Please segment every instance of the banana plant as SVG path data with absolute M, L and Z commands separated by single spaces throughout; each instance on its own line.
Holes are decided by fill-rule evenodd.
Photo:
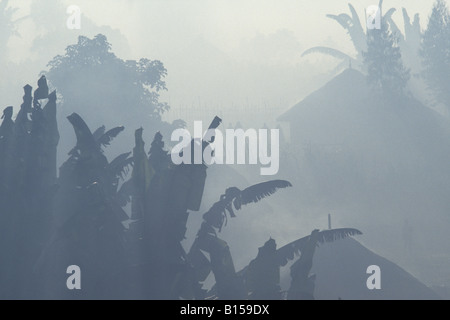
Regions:
M 95 184 L 99 185 L 107 198 L 115 204 L 116 211 L 121 221 L 128 220 L 128 216 L 122 209 L 130 200 L 130 195 L 127 188 L 119 188 L 119 182 L 124 179 L 130 168 L 134 163 L 133 157 L 130 157 L 131 152 L 121 154 L 110 162 L 106 158 L 103 153 L 103 148 L 109 146 L 113 139 L 124 130 L 123 126 L 116 127 L 107 131 L 103 125 L 92 133 L 82 118 L 78 114 L 74 113 L 67 118 L 74 128 L 77 140 L 76 146 L 69 153 L 69 159 L 65 162 L 61 168 L 61 183 L 64 185 L 65 173 L 70 174 L 72 179 L 78 180 L 77 188 L 82 189 L 89 188 Z M 78 171 L 78 175 L 73 173 Z
M 300 283 L 298 269 L 307 270 L 307 275 L 312 265 L 312 257 L 316 246 L 353 236 L 363 234 L 359 230 L 351 228 L 340 228 L 320 231 L 315 229 L 310 235 L 300 238 L 277 249 L 275 240 L 271 239 L 266 242 L 259 250 L 257 257 L 237 273 L 237 277 L 244 283 L 246 291 L 246 298 L 255 299 L 281 299 L 281 294 L 279 285 L 280 277 L 280 267 L 286 266 L 288 262 L 303 256 L 302 262 L 298 263 L 292 272 L 294 285 L 291 285 L 292 291 L 299 287 L 294 284 Z M 213 286 L 207 296 L 218 296 L 218 286 Z M 306 264 L 307 268 L 297 268 L 299 264 L 303 266 Z
M 351 55 L 330 47 L 320 46 L 313 47 L 308 49 L 302 53 L 302 57 L 317 53 L 327 55 L 338 59 L 340 62 L 333 71 L 334 74 L 345 68 L 350 64 L 360 70 L 363 70 L 363 53 L 367 51 L 366 33 L 361 23 L 361 21 L 354 7 L 349 3 L 348 5 L 352 16 L 344 13 L 337 15 L 327 14 L 326 17 L 336 21 L 346 30 L 349 35 L 356 53 L 356 56 Z M 403 13 L 405 32 L 404 36 L 392 17 L 396 10 L 395 8 L 391 8 L 382 16 L 382 20 L 389 25 L 390 29 L 399 39 L 399 43 L 402 52 L 411 66 L 413 66 L 415 61 L 420 61 L 416 58 L 420 42 L 420 23 L 418 14 L 415 15 L 412 23 L 405 7 L 402 11 Z M 379 0 L 379 7 L 382 11 L 383 0 Z M 413 57 L 409 58 L 410 54 Z
M 339 50 L 327 47 L 317 46 L 306 50 L 302 55 L 302 57 L 312 54 L 317 53 L 328 55 L 341 60 L 340 64 L 336 68 L 335 70 L 340 70 L 350 63 L 358 68 L 362 68 L 363 54 L 367 49 L 366 35 L 356 11 L 350 3 L 348 5 L 351 12 L 351 16 L 344 13 L 337 15 L 327 14 L 326 17 L 336 21 L 346 30 L 350 37 L 356 52 L 356 56 L 352 56 Z M 380 0 L 380 9 L 382 4 L 382 0 Z
M 195 240 L 188 254 L 188 258 L 193 267 L 195 291 L 204 294 L 199 288 L 201 282 L 203 282 L 212 271 L 216 280 L 218 296 L 223 299 L 245 298 L 245 293 L 242 284 L 236 274 L 232 257 L 227 243 L 218 237 L 216 230 L 220 232 L 227 218 L 227 213 L 233 218 L 235 215 L 234 210 L 239 210 L 245 205 L 258 202 L 262 199 L 273 194 L 277 191 L 292 186 L 290 182 L 283 180 L 273 180 L 254 185 L 242 190 L 236 187 L 228 188 L 220 198 L 203 216 L 204 220 L 198 232 Z M 210 259 L 207 258 L 203 252 L 205 252 L 209 255 Z M 204 298 L 204 296 L 197 296 L 198 300 Z

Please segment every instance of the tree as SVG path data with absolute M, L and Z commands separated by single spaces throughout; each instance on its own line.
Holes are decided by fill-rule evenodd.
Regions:
M 105 132 L 105 128 L 101 127 L 92 133 L 82 118 L 78 114 L 74 113 L 67 118 L 74 128 L 77 141 L 75 147 L 70 151 L 68 160 L 61 166 L 58 182 L 59 187 L 54 202 L 54 215 L 53 222 L 56 227 L 53 236 L 43 251 L 36 265 L 36 269 L 42 282 L 39 287 L 50 297 L 65 297 L 70 298 L 77 297 L 76 293 L 66 290 L 66 275 L 60 271 L 65 269 L 72 264 L 76 264 L 83 269 L 84 286 L 83 297 L 113 297 L 117 292 L 110 288 L 117 273 L 122 272 L 126 264 L 125 237 L 125 229 L 121 222 L 129 219 L 122 207 L 127 203 L 121 199 L 130 199 L 130 195 L 121 195 L 123 189 L 119 188 L 119 180 L 123 178 L 126 171 L 133 163 L 133 158 L 129 157 L 131 153 L 123 153 L 110 162 L 104 155 L 103 147 L 107 146 L 125 128 L 117 127 Z
M 368 73 L 367 77 L 368 81 L 377 92 L 390 97 L 397 96 L 404 94 L 410 77 L 410 70 L 405 68 L 402 61 L 402 56 L 398 44 L 399 38 L 390 29 L 387 23 L 382 20 L 381 29 L 377 29 L 369 30 L 367 34 L 367 51 L 363 55 L 366 68 Z
M 51 60 L 48 65 L 50 69 L 46 74 L 52 85 L 56 87 L 63 98 L 63 105 L 66 110 L 81 113 L 85 117 L 95 122 L 94 126 L 105 122 L 105 109 L 111 115 L 122 120 L 126 124 L 134 124 L 136 117 L 140 122 L 145 115 L 150 119 L 160 121 L 162 113 L 169 109 L 168 103 L 159 102 L 159 92 L 166 89 L 164 78 L 168 74 L 162 62 L 143 58 L 138 61 L 132 60 L 125 61 L 118 58 L 111 50 L 111 45 L 107 40 L 106 36 L 99 34 L 92 39 L 82 36 L 78 37 L 78 43 L 67 47 L 65 55 L 58 55 Z
M 441 0 L 437 0 L 434 5 L 428 24 L 427 28 L 423 34 L 421 48 L 420 52 L 424 68 L 423 72 L 423 76 L 428 87 L 432 93 L 434 93 L 436 102 L 440 102 L 445 104 L 450 107 L 450 89 L 449 85 L 450 79 L 450 13 L 445 1 Z
M 352 16 L 344 13 L 338 15 L 328 14 L 327 17 L 338 22 L 346 30 L 349 35 L 356 53 L 355 56 L 350 55 L 336 49 L 328 47 L 320 46 L 310 48 L 303 52 L 302 56 L 317 53 L 328 55 L 340 60 L 340 62 L 333 72 L 339 71 L 348 67 L 349 63 L 357 69 L 364 69 L 364 54 L 367 50 L 367 37 L 360 19 L 354 7 L 350 3 L 348 5 Z M 402 9 L 405 33 L 403 34 L 392 18 L 397 9 L 391 8 L 384 14 L 382 18 L 391 29 L 398 37 L 398 43 L 402 53 L 408 66 L 412 68 L 418 65 L 419 60 L 417 55 L 420 41 L 420 21 L 417 13 L 412 22 L 405 8 Z M 378 7 L 382 9 L 383 0 L 380 0 Z
M 352 16 L 343 13 L 338 15 L 327 14 L 326 17 L 336 21 L 346 30 L 350 37 L 357 54 L 356 58 L 349 55 L 336 49 L 321 46 L 317 47 L 313 47 L 305 51 L 302 55 L 303 56 L 314 53 L 320 53 L 332 56 L 342 61 L 340 63 L 336 68 L 336 71 L 348 66 L 349 61 L 356 65 L 360 65 L 362 54 L 366 47 L 365 34 L 359 18 L 357 12 L 351 4 L 348 4 Z
M 263 246 L 259 248 L 257 257 L 235 275 L 240 279 L 243 279 L 247 292 L 248 298 L 253 299 L 270 299 L 272 300 L 281 298 L 280 285 L 280 267 L 285 267 L 289 262 L 301 256 L 291 267 L 291 275 L 292 279 L 290 291 L 293 299 L 292 294 L 311 292 L 310 280 L 312 280 L 309 274 L 313 261 L 314 252 L 316 247 L 325 243 L 347 238 L 348 237 L 362 234 L 362 232 L 353 228 L 342 228 L 319 231 L 315 229 L 309 236 L 303 237 L 287 244 L 277 250 L 275 240 L 271 239 L 266 242 Z M 197 253 L 191 260 L 194 264 L 197 272 L 205 278 L 210 271 L 208 267 L 209 262 L 204 258 L 202 253 L 197 250 Z M 219 283 L 215 284 L 208 294 L 217 296 Z M 304 299 L 305 295 L 294 297 Z M 190 255 L 196 252 L 191 249 Z
M 243 299 L 245 295 L 244 285 L 236 273 L 232 257 L 227 243 L 218 237 L 216 229 L 220 232 L 227 219 L 227 212 L 233 219 L 235 216 L 234 210 L 240 210 L 245 205 L 258 202 L 264 198 L 270 196 L 279 190 L 292 186 L 289 181 L 281 180 L 273 180 L 253 185 L 243 190 L 236 187 L 227 188 L 224 194 L 220 196 L 220 200 L 215 203 L 203 216 L 204 220 L 200 228 L 188 254 L 188 257 L 195 271 L 193 286 L 198 288 L 211 272 L 214 274 L 217 288 L 217 294 L 220 299 Z M 209 253 L 210 261 L 205 257 L 203 252 Z
M 24 96 L 20 111 L 13 122 L 13 107 L 9 107 L 4 110 L 0 130 L 0 202 L 2 207 L 0 217 L 0 258 L 3 262 L 0 268 L 0 296 L 9 298 L 14 297 L 26 298 L 34 295 L 33 287 L 35 279 L 32 274 L 33 265 L 49 237 L 52 204 L 56 189 L 56 154 L 59 137 L 56 120 L 56 92 L 49 93 L 45 77 L 41 77 L 38 82 L 38 87 L 32 96 L 32 88 L 29 84 L 24 87 Z M 48 101 L 45 105 L 41 105 L 44 99 Z

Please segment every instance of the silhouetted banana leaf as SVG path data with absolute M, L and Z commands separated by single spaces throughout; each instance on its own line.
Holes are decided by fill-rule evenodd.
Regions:
M 363 34 L 364 33 L 363 30 L 359 17 L 354 7 L 349 3 L 348 5 L 352 15 L 352 22 L 354 26 L 357 30 L 361 30 Z
M 392 16 L 395 12 L 396 10 L 395 8 L 391 8 L 383 17 L 383 18 L 389 26 L 393 34 L 394 34 L 398 37 L 400 41 L 404 41 L 404 37 L 401 31 L 398 27 L 396 23 L 393 21 Z
M 402 8 L 402 12 L 404 23 L 405 33 L 405 37 L 407 37 L 408 29 L 412 27 L 412 26 L 416 21 L 413 22 L 413 24 L 411 24 L 411 20 L 407 11 L 405 8 Z M 416 14 L 415 19 L 418 15 Z
M 72 113 L 71 115 L 67 117 L 67 118 L 72 125 L 74 129 L 76 135 L 77 141 L 77 146 L 68 154 L 72 154 L 75 149 L 87 151 L 91 151 L 98 150 L 98 146 L 90 130 L 83 119 L 76 113 Z
M 129 153 L 124 153 L 120 155 L 110 162 L 109 166 L 108 166 L 110 171 L 115 177 L 119 177 L 123 179 L 126 174 L 128 174 L 128 170 L 129 166 L 133 166 L 134 161 L 133 157 L 128 158 L 131 154 L 131 152 L 127 152 Z
M 354 60 L 352 57 L 342 52 L 342 51 L 327 47 L 319 46 L 308 49 L 302 53 L 302 57 L 306 56 L 307 55 L 315 53 L 319 53 L 327 55 L 329 55 L 338 59 L 347 60 Z
M 109 146 L 111 141 L 116 137 L 118 136 L 118 134 L 122 132 L 125 128 L 122 126 L 120 126 L 112 129 L 103 134 L 98 140 L 98 143 L 103 146 Z
M 305 237 L 301 238 L 282 247 L 277 250 L 281 262 L 281 266 L 284 266 L 288 261 L 293 259 L 295 255 L 299 255 L 303 249 L 310 239 L 310 235 Z M 338 229 L 325 230 L 320 231 L 318 235 L 318 243 L 322 244 L 326 242 L 332 242 L 336 240 L 343 239 L 352 236 L 356 235 L 360 235 L 363 233 L 357 229 L 349 228 L 342 228 Z
M 344 28 L 348 30 L 352 25 L 352 18 L 347 14 L 340 14 L 338 15 L 328 14 L 325 16 L 336 21 Z
M 345 29 L 346 29 L 350 37 L 355 49 L 358 54 L 357 58 L 355 59 L 346 54 L 334 49 L 325 47 L 315 47 L 307 50 L 301 55 L 304 56 L 313 53 L 320 53 L 332 56 L 339 59 L 354 62 L 358 65 L 357 61 L 361 61 L 363 52 L 367 51 L 367 45 L 366 36 L 365 32 L 358 15 L 356 11 L 352 5 L 348 4 L 351 13 L 351 17 L 347 14 L 341 14 L 337 15 L 329 14 L 325 16 L 336 21 Z M 391 9 L 387 14 L 386 18 L 390 17 L 392 14 Z M 381 11 L 383 0 L 379 1 L 379 7 Z M 394 29 L 397 26 L 393 26 Z M 392 18 L 391 20 L 393 25 Z
M 99 140 L 101 136 L 105 133 L 106 129 L 106 128 L 104 125 L 102 126 L 96 130 L 93 134 L 94 139 L 97 141 Z
M 359 52 L 365 50 L 365 34 L 360 22 L 359 18 L 355 10 L 349 3 L 349 7 L 352 14 L 352 18 L 347 14 L 343 14 L 335 15 L 329 14 L 325 16 L 336 21 L 347 31 L 350 36 L 355 48 Z
M 286 245 L 282 247 L 277 250 L 277 257 L 280 263 L 280 266 L 285 266 L 289 260 L 293 260 L 296 256 L 300 255 L 303 249 L 306 245 L 310 238 L 310 234 L 308 236 L 301 238 Z M 340 229 L 335 229 L 320 231 L 318 235 L 318 243 L 322 244 L 326 242 L 332 242 L 336 240 L 343 239 L 352 236 L 356 235 L 360 235 L 363 233 L 357 229 L 349 228 L 338 228 Z M 238 276 L 244 276 L 249 266 L 247 266 L 238 272 Z
M 255 203 L 262 199 L 275 193 L 279 189 L 283 188 L 292 187 L 292 185 L 289 181 L 283 180 L 273 180 L 265 182 L 256 184 L 245 189 L 241 192 L 239 197 L 240 205 L 245 205 L 249 203 Z M 236 202 L 237 198 L 235 201 Z
M 228 211 L 231 217 L 235 217 L 233 209 L 233 204 L 235 209 L 240 210 L 242 205 L 245 205 L 251 203 L 255 203 L 262 199 L 275 193 L 279 189 L 293 186 L 289 181 L 281 180 L 272 180 L 251 186 L 241 191 L 238 187 L 231 187 L 226 189 L 225 194 L 221 195 L 220 200 L 213 205 L 203 216 L 204 219 L 216 227 L 220 230 L 226 218 L 226 211 Z
M 392 20 L 392 16 L 396 11 L 396 9 L 394 8 L 389 9 L 386 13 L 386 14 L 383 15 L 383 18 L 386 20 Z M 399 30 L 397 26 L 395 24 L 396 29 Z
M 131 179 L 122 184 L 117 193 L 116 200 L 117 198 L 117 203 L 122 207 L 126 206 L 127 204 L 131 202 L 131 198 L 133 194 L 133 183 Z
M 209 127 L 209 129 L 214 129 L 218 128 L 218 126 L 222 123 L 222 119 L 216 116 L 211 123 Z

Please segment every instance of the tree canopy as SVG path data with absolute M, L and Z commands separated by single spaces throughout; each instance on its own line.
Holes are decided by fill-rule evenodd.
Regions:
M 404 93 L 406 87 L 410 76 L 410 71 L 403 65 L 401 52 L 398 44 L 399 38 L 390 29 L 387 23 L 383 22 L 380 29 L 369 30 L 367 34 L 367 52 L 363 53 L 364 60 L 368 73 L 368 81 L 376 90 L 383 94 L 388 94 L 389 96 L 398 95 Z
M 111 45 L 103 34 L 98 34 L 93 39 L 83 36 L 79 36 L 77 44 L 69 45 L 64 55 L 59 55 L 53 58 L 48 64 L 50 68 L 46 75 L 52 85 L 56 87 L 62 96 L 65 109 L 79 112 L 84 115 L 94 118 L 94 121 L 104 121 L 105 114 L 100 114 L 97 110 L 106 110 L 126 123 L 133 117 L 149 117 L 153 119 L 160 120 L 161 115 L 169 108 L 168 104 L 159 101 L 159 92 L 166 89 L 165 78 L 167 71 L 161 61 L 143 58 L 138 61 L 134 60 L 123 60 L 117 57 L 111 50 Z

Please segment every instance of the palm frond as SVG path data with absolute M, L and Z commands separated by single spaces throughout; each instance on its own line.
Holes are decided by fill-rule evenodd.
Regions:
M 277 250 L 281 265 L 283 266 L 290 260 L 294 259 L 295 255 L 299 255 L 308 243 L 310 239 L 310 235 L 292 242 L 282 247 Z M 349 228 L 341 228 L 337 229 L 325 230 L 319 232 L 317 240 L 318 244 L 322 244 L 326 242 L 332 242 L 336 240 L 343 239 L 352 236 L 356 235 L 360 235 L 363 233 L 357 229 Z
M 98 140 L 98 143 L 103 146 L 109 146 L 111 142 L 114 138 L 118 136 L 118 134 L 122 132 L 125 128 L 122 126 L 120 126 L 112 129 L 103 134 Z
M 351 12 L 352 16 L 352 25 L 349 30 L 349 32 L 350 36 L 355 48 L 359 55 L 361 55 L 364 50 L 365 52 L 367 46 L 366 39 L 366 35 L 363 27 L 362 26 L 361 22 L 357 13 L 353 6 L 349 3 L 349 8 Z
M 85 150 L 93 150 L 97 149 L 97 145 L 89 128 L 83 119 L 76 113 L 73 113 L 67 117 L 67 118 L 72 125 L 74 129 L 76 135 L 77 141 L 76 149 Z
M 105 133 L 106 129 L 106 128 L 104 125 L 98 128 L 98 129 L 94 131 L 93 135 L 95 140 L 98 141 L 101 136 Z
M 315 53 L 318 53 L 331 56 L 338 59 L 345 60 L 353 59 L 352 57 L 346 54 L 339 50 L 327 47 L 320 46 L 316 46 L 309 49 L 308 49 L 302 53 L 302 57 L 306 56 L 307 55 Z
M 352 15 L 352 22 L 356 29 L 357 28 L 363 30 L 359 17 L 356 11 L 353 6 L 349 3 L 348 5 Z
M 391 32 L 398 38 L 400 42 L 405 40 L 405 38 L 402 32 L 392 18 L 392 16 L 396 11 L 396 9 L 395 8 L 391 8 L 383 17 L 384 18 L 387 24 L 390 28 Z
M 349 28 L 352 24 L 351 20 L 352 20 L 350 16 L 346 14 L 332 15 L 334 14 L 328 14 L 325 16 L 336 21 L 344 28 L 347 30 L 349 29 Z
M 346 29 L 348 34 L 349 34 L 355 49 L 360 56 L 366 49 L 366 40 L 365 33 L 360 20 L 356 11 L 353 6 L 349 3 L 349 8 L 351 12 L 352 16 L 351 18 L 348 14 L 343 14 L 335 15 L 329 14 L 325 16 L 336 21 L 345 29 Z
M 411 20 L 407 11 L 405 8 L 402 8 L 402 13 L 404 22 L 405 32 L 407 28 L 411 27 Z
M 396 11 L 396 9 L 394 8 L 389 9 L 383 16 L 383 19 L 388 20 L 392 20 L 392 16 Z
M 122 207 L 126 206 L 127 204 L 131 202 L 131 198 L 133 193 L 133 184 L 131 179 L 122 184 L 117 193 L 117 197 L 116 197 L 118 204 Z
M 133 165 L 134 161 L 133 157 L 128 158 L 131 154 L 131 152 L 127 152 L 129 153 L 124 153 L 120 155 L 110 162 L 109 167 L 110 171 L 114 176 L 119 177 L 123 179 L 124 177 L 128 172 L 128 167 Z
M 357 229 L 351 228 L 341 228 L 337 229 L 335 229 L 320 231 L 318 241 L 321 245 L 322 244 L 326 242 L 332 242 L 334 241 L 343 239 L 351 236 L 358 235 L 362 235 L 362 232 Z
M 292 187 L 292 185 L 289 181 L 283 180 L 272 180 L 262 183 L 256 184 L 245 189 L 241 192 L 240 199 L 240 204 L 243 205 L 254 202 L 255 203 L 264 198 L 273 194 L 278 190 L 282 188 Z
M 217 116 L 215 116 L 215 117 L 211 123 L 209 127 L 209 129 L 214 129 L 218 128 L 218 126 L 222 123 L 222 119 Z
M 242 205 L 245 205 L 251 203 L 255 203 L 262 199 L 275 193 L 279 189 L 293 186 L 289 181 L 281 180 L 273 180 L 251 186 L 242 191 L 236 187 L 227 188 L 225 194 L 222 195 L 220 200 L 213 204 L 213 206 L 203 215 L 203 219 L 220 230 L 227 218 L 226 214 L 227 210 L 231 217 L 235 217 L 233 209 L 233 205 L 236 210 L 240 210 Z

